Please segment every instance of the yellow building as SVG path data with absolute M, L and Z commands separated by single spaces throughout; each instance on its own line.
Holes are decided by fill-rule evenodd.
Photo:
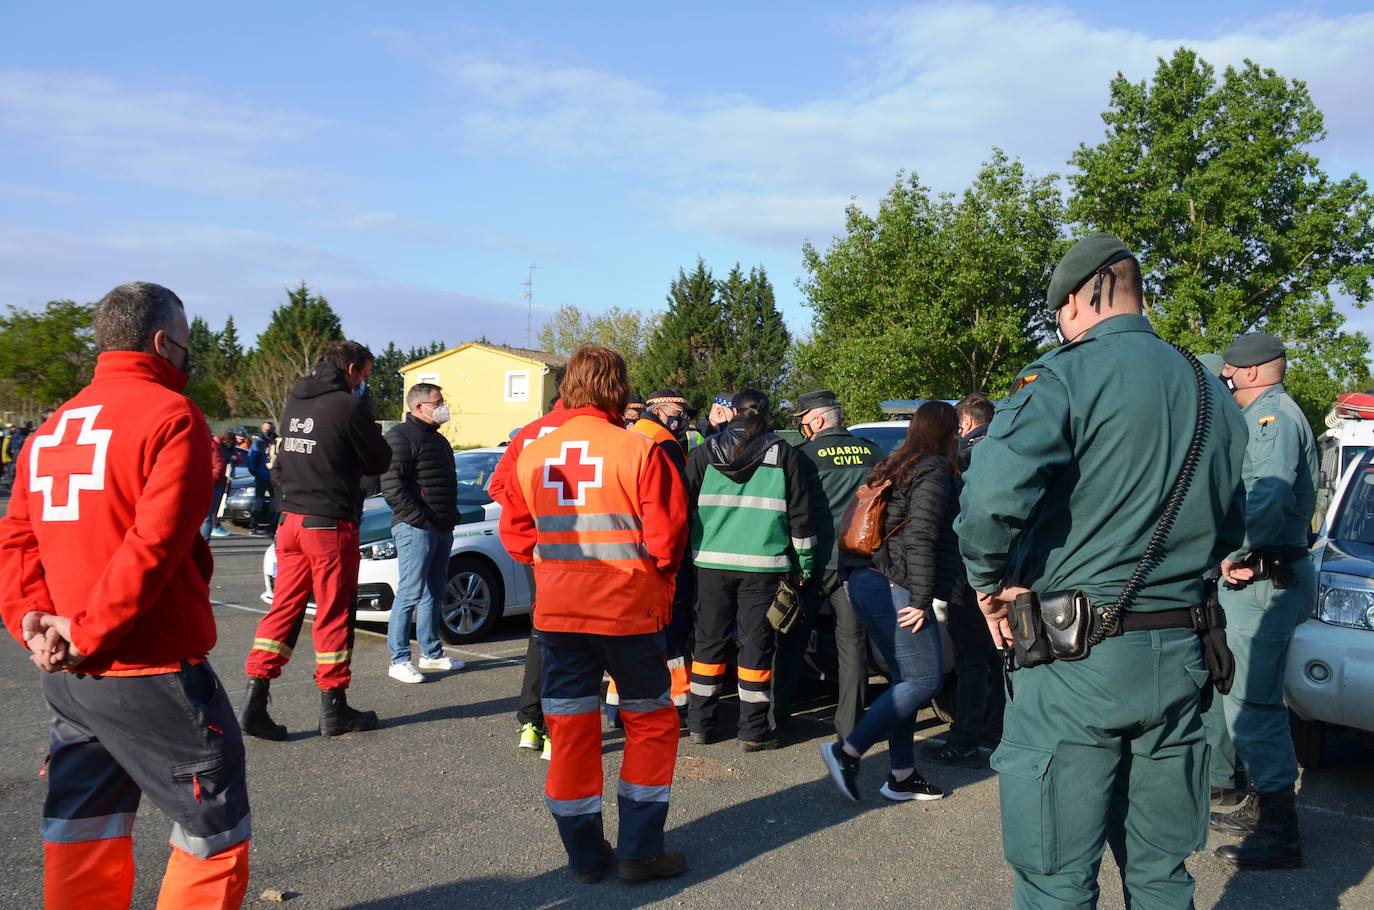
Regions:
M 509 439 L 512 431 L 545 414 L 550 401 L 556 394 L 556 371 L 566 363 L 566 358 L 550 353 L 478 342 L 469 342 L 403 366 L 401 372 L 406 393 L 417 383 L 426 382 L 441 386 L 453 417 L 441 430 L 456 447 L 493 446 Z

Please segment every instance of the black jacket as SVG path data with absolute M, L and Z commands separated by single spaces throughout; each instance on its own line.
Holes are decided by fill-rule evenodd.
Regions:
M 953 524 L 958 512 L 958 481 L 947 459 L 937 455 L 928 455 L 917 461 L 906 479 L 893 485 L 884 521 L 884 535 L 892 534 L 878 551 L 876 563 L 886 577 L 910 591 L 912 606 L 928 606 L 933 598 L 953 603 L 963 581 L 963 568 Z
M 284 409 L 281 422 L 281 445 L 273 472 L 282 512 L 338 519 L 359 522 L 363 503 L 362 478 L 365 474 L 382 474 L 390 465 L 391 451 L 374 420 L 369 404 L 351 393 L 343 375 L 334 366 L 321 362 L 295 385 Z
M 437 428 L 421 421 L 409 413 L 403 422 L 391 428 L 384 437 L 391 448 L 391 464 L 381 478 L 381 492 L 392 511 L 392 527 L 402 523 L 418 527 L 432 527 L 441 532 L 452 531 L 457 519 L 457 492 L 454 454 L 450 444 Z
M 959 438 L 958 444 L 958 458 L 960 462 L 961 473 L 968 471 L 971 463 L 972 451 L 975 445 L 982 441 L 986 436 L 989 424 L 981 424 Z

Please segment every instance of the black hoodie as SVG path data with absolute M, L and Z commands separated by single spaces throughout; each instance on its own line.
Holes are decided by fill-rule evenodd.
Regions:
M 281 445 L 272 475 L 281 501 L 279 511 L 357 522 L 361 517 L 363 497 L 361 484 L 363 475 L 380 475 L 390 466 L 391 450 L 375 422 L 368 403 L 352 394 L 344 375 L 334 366 L 322 361 L 296 384 L 285 406 L 281 422 Z

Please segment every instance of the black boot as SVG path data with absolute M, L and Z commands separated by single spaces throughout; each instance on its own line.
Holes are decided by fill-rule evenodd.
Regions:
M 1303 857 L 1300 840 L 1294 790 L 1290 788 L 1283 791 L 1259 795 L 1258 800 L 1258 822 L 1254 831 L 1238 844 L 1223 845 L 1216 850 L 1216 855 L 1225 862 L 1244 870 L 1295 869 L 1303 867 Z
M 285 726 L 274 722 L 267 710 L 269 699 L 270 680 L 263 678 L 250 678 L 247 684 L 246 697 L 238 718 L 242 733 L 258 738 L 275 741 L 283 741 L 287 739 L 287 730 Z
M 378 721 L 377 715 L 371 711 L 359 711 L 349 706 L 347 702 L 345 689 L 321 690 L 321 710 L 320 731 L 323 736 L 336 736 L 351 732 L 369 731 L 376 728 Z
M 1210 827 L 1219 833 L 1247 835 L 1254 832 L 1259 818 L 1259 800 L 1255 792 L 1249 791 L 1237 810 L 1227 813 L 1211 811 L 1210 818 Z

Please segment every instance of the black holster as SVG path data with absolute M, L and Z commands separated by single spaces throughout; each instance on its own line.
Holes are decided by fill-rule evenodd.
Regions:
M 1097 618 L 1090 599 L 1080 591 L 1071 590 L 1038 595 L 1034 592 L 1026 592 L 1015 599 L 1010 611 L 1010 625 L 1012 630 L 1016 664 L 1022 667 L 1031 667 L 1057 660 L 1080 660 L 1089 655 L 1091 648 L 1090 640 Z
M 1203 710 L 1209 709 L 1212 698 L 1211 689 L 1224 695 L 1230 692 L 1235 672 L 1235 660 L 1227 642 L 1225 616 L 1219 602 L 1217 579 L 1206 579 L 1204 583 L 1204 594 L 1202 606 L 1197 609 L 1196 631 L 1203 646 L 1205 665 L 1209 673 L 1210 685 L 1203 698 Z

